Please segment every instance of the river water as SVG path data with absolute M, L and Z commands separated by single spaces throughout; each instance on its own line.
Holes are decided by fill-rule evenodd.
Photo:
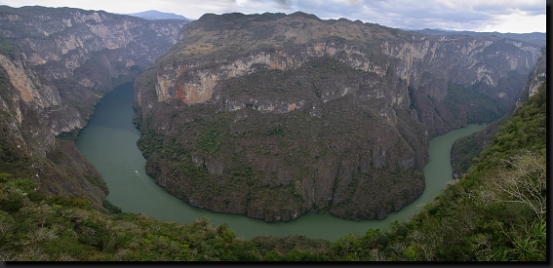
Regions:
M 450 152 L 453 142 L 457 139 L 483 129 L 483 125 L 470 125 L 465 128 L 455 130 L 431 140 L 429 151 L 429 162 L 425 167 L 426 187 L 422 196 L 399 211 L 391 213 L 383 220 L 350 221 L 336 218 L 327 214 L 321 215 L 310 213 L 299 218 L 285 223 L 281 222 L 270 223 L 240 215 L 216 213 L 192 207 L 168 193 L 145 173 L 145 160 L 137 147 L 136 143 L 141 133 L 133 126 L 132 119 L 135 113 L 132 107 L 133 101 L 133 84 L 129 83 L 116 88 L 105 96 L 97 106 L 94 114 L 88 124 L 79 134 L 75 144 L 90 162 L 94 164 L 106 182 L 109 189 L 108 200 L 121 208 L 123 212 L 142 213 L 157 219 L 188 223 L 200 217 L 207 217 L 211 223 L 218 225 L 227 223 L 237 236 L 246 239 L 264 235 L 281 236 L 300 234 L 312 238 L 320 238 L 334 241 L 341 236 L 355 232 L 363 234 L 370 228 L 386 228 L 392 221 L 406 219 L 418 211 L 445 187 L 446 183 L 453 179 L 450 161 Z

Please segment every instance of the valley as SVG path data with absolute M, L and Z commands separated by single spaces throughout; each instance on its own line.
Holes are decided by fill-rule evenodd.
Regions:
M 132 120 L 134 113 L 132 106 L 133 100 L 132 84 L 126 84 L 107 94 L 96 108 L 96 112 L 87 125 L 80 133 L 75 143 L 83 154 L 98 170 L 110 190 L 106 200 L 121 208 L 123 212 L 128 212 L 145 215 L 158 219 L 184 224 L 200 218 L 207 218 L 211 224 L 220 225 L 226 223 L 237 236 L 246 239 L 251 239 L 257 236 L 274 236 L 303 235 L 310 238 L 334 241 L 340 237 L 354 232 L 363 233 L 368 229 L 384 228 L 394 221 L 407 219 L 420 210 L 422 205 L 431 201 L 434 195 L 439 194 L 448 182 L 452 180 L 452 175 L 444 176 L 444 174 L 452 174 L 449 154 L 452 143 L 460 137 L 482 129 L 483 126 L 471 125 L 465 128 L 452 131 L 445 135 L 437 137 L 430 142 L 429 155 L 430 161 L 425 166 L 424 171 L 427 185 L 422 195 L 413 202 L 396 212 L 389 213 L 386 218 L 379 220 L 352 221 L 337 218 L 327 214 L 320 215 L 310 213 L 288 222 L 276 222 L 268 223 L 241 215 L 217 213 L 193 207 L 168 193 L 165 189 L 156 184 L 154 179 L 146 175 L 145 160 L 135 144 L 141 134 L 134 127 Z
M 9 172 L 19 177 L 34 178 L 39 184 L 39 189 L 45 193 L 76 197 L 85 197 L 91 199 L 95 208 L 105 212 L 102 204 L 108 190 L 98 172 L 78 151 L 73 142 L 94 111 L 94 107 L 102 96 L 118 85 L 132 80 L 137 77 L 177 40 L 177 35 L 184 21 L 148 21 L 138 18 L 101 12 L 64 8 L 25 7 L 14 8 L 0 5 L 0 74 L 2 78 L 0 90 L 0 101 L 4 134 L 2 149 L 17 157 L 0 158 L 1 172 Z
M 410 203 L 422 194 L 424 187 L 423 167 L 428 161 L 428 143 L 432 138 L 469 124 L 486 124 L 501 118 L 516 101 L 528 75 L 540 55 L 540 46 L 507 39 L 463 36 L 444 37 L 413 34 L 369 23 L 352 22 L 344 19 L 324 21 L 310 15 L 299 12 L 290 15 L 278 14 L 244 15 L 235 13 L 218 16 L 207 14 L 183 27 L 180 41 L 135 83 L 136 124 L 143 135 L 137 143 L 147 160 L 146 171 L 171 193 L 193 206 L 217 212 L 243 214 L 266 221 L 289 221 L 309 212 L 326 213 L 349 220 L 380 219 Z
M 473 32 L 441 34 L 433 30 L 410 31 L 344 19 L 323 20 L 306 12 L 244 15 L 240 13 L 206 14 L 195 20 L 156 11 L 123 15 L 69 8 L 21 7 L 0 6 L 0 260 L 11 260 L 507 260 L 545 260 L 546 49 L 539 33 L 494 35 Z

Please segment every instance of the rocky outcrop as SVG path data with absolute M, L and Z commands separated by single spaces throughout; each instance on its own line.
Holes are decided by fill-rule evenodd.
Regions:
M 0 35 L 14 43 L 19 49 L 18 60 L 13 62 L 4 57 L 0 58 L 0 62 L 7 71 L 13 84 L 20 92 L 22 100 L 29 103 L 45 117 L 46 124 L 55 135 L 84 127 L 95 103 L 102 95 L 123 79 L 127 81 L 134 78 L 144 69 L 153 64 L 158 57 L 177 41 L 178 34 L 185 21 L 149 21 L 134 17 L 111 14 L 99 11 L 89 11 L 66 8 L 57 9 L 38 7 L 11 8 L 4 6 L 0 8 Z
M 78 151 L 75 145 L 71 142 L 57 139 L 46 124 L 48 121 L 39 113 L 36 105 L 42 105 L 22 96 L 27 92 L 33 98 L 40 98 L 42 91 L 36 88 L 34 83 L 29 83 L 26 75 L 14 75 L 24 73 L 21 68 L 22 61 L 11 61 L 3 55 L 0 56 L 0 114 L 0 135 L 2 139 L 0 143 L 0 172 L 6 172 L 14 175 L 19 178 L 29 178 L 37 182 L 38 186 L 35 190 L 45 194 L 54 194 L 69 197 L 85 198 L 91 200 L 94 207 L 101 211 L 105 211 L 102 204 L 107 192 L 107 188 L 100 175 L 96 170 Z
M 526 84 L 520 95 L 517 100 L 516 105 L 517 108 L 521 106 L 528 98 L 534 95 L 538 92 L 539 87 L 546 81 L 546 76 L 547 72 L 546 67 L 546 47 L 544 46 L 541 50 L 541 55 L 537 62 L 535 67 L 532 71 L 529 76 Z
M 533 71 L 528 76 L 527 81 L 516 102 L 516 105 L 510 108 L 508 112 L 500 119 L 492 123 L 486 125 L 485 129 L 462 138 L 456 141 L 453 145 L 451 153 L 451 157 L 453 168 L 454 176 L 457 177 L 467 171 L 470 166 L 471 166 L 473 158 L 477 158 L 485 147 L 491 143 L 500 126 L 504 125 L 507 120 L 510 120 L 515 111 L 530 97 L 535 94 L 536 94 L 538 89 L 545 81 L 547 71 L 546 68 L 546 50 L 544 46 L 541 50 L 541 55 L 538 59 Z
M 117 85 L 134 79 L 172 45 L 176 43 L 180 29 L 186 22 L 182 21 L 150 21 L 133 17 L 111 14 L 100 11 L 87 11 L 78 9 L 33 7 L 14 8 L 0 6 L 0 70 L 2 87 L 0 93 L 0 124 L 3 137 L 0 143 L 0 172 L 9 172 L 20 177 L 31 178 L 39 183 L 39 192 L 90 199 L 95 207 L 103 211 L 102 204 L 108 189 L 96 170 L 78 151 L 73 143 L 55 138 L 60 134 L 76 137 L 79 129 L 83 128 L 93 111 L 93 107 L 102 96 Z
M 23 115 L 28 112 L 22 112 L 22 109 L 31 109 L 38 113 L 40 118 L 36 123 L 40 126 L 37 130 L 32 132 L 33 138 L 40 143 L 43 148 L 49 148 L 54 141 L 56 133 L 54 129 L 61 131 L 70 131 L 75 128 L 84 126 L 85 122 L 75 107 L 66 104 L 61 98 L 58 90 L 52 83 L 44 79 L 35 71 L 20 57 L 12 58 L 5 55 L 0 55 L 0 64 L 6 72 L 7 78 L 11 83 L 16 91 L 12 98 L 8 101 L 15 104 L 11 112 L 17 120 L 20 127 L 24 119 Z
M 540 54 L 539 46 L 501 38 L 458 36 L 447 37 L 413 34 L 372 24 L 339 20 L 323 21 L 306 13 L 249 15 L 236 14 L 218 16 L 208 14 L 184 27 L 179 41 L 158 63 L 156 69 L 145 74 L 135 85 L 136 101 L 141 129 L 144 134 L 138 144 L 148 159 L 147 170 L 171 193 L 195 206 L 221 212 L 238 213 L 270 221 L 289 220 L 309 211 L 326 212 L 348 219 L 382 218 L 388 213 L 399 209 L 419 196 L 424 188 L 422 169 L 427 160 L 427 142 L 435 136 L 471 123 L 484 123 L 501 116 L 515 102 L 523 83 L 521 78 L 529 73 Z
M 445 31 L 434 29 L 427 29 L 429 28 L 421 30 L 410 30 L 410 31 L 424 34 L 428 35 L 441 36 L 467 35 L 468 36 L 494 36 L 502 38 L 522 41 L 528 43 L 535 44 L 539 46 L 546 46 L 546 32 L 521 33 L 510 33 L 488 32 L 459 31 L 455 31 L 449 30 Z
M 249 23 L 242 22 L 238 13 L 217 18 L 213 15 L 206 15 L 183 31 L 182 36 L 187 36 L 176 52 L 165 57 L 157 71 L 156 92 L 158 101 L 166 101 L 177 98 L 186 104 L 203 103 L 216 98 L 213 94 L 217 82 L 250 74 L 264 68 L 275 70 L 293 70 L 313 59 L 323 57 L 332 57 L 353 68 L 374 73 L 381 77 L 389 73 L 402 80 L 425 98 L 429 97 L 438 102 L 442 101 L 447 94 L 448 82 L 472 88 L 507 107 L 512 106 L 518 96 L 522 82 L 518 80 L 516 85 L 506 86 L 508 78 L 515 75 L 523 77 L 533 68 L 540 53 L 539 46 L 514 40 L 486 37 L 453 36 L 453 37 L 413 35 L 376 26 L 343 20 L 330 23 L 298 14 L 266 21 L 252 19 Z M 450 128 L 437 126 L 442 119 L 430 113 L 418 115 L 429 119 L 425 124 L 431 136 L 444 133 Z M 385 96 L 389 100 L 388 107 L 406 105 L 408 98 L 405 86 L 400 92 L 396 91 L 393 96 Z M 255 39 L 257 28 L 263 26 L 271 29 L 265 38 Z M 227 30 L 225 24 L 232 24 L 231 16 L 235 17 L 236 28 Z M 386 90 L 371 97 L 382 97 L 394 91 Z M 224 23 L 220 30 L 211 28 L 213 23 Z M 343 88 L 338 97 L 355 91 Z M 239 105 L 235 103 L 232 107 L 245 107 L 245 101 Z M 238 37 L 237 31 L 244 31 L 243 37 Z M 238 46 L 243 53 L 234 53 Z M 181 54 L 189 57 L 177 60 Z M 196 61 L 197 53 L 204 56 Z M 251 42 L 246 45 L 237 45 L 241 42 Z M 382 109 L 381 114 L 391 115 Z M 220 42 L 214 41 L 214 37 L 219 37 Z M 371 41 L 372 46 L 362 44 Z M 229 55 L 223 59 L 219 54 Z M 357 37 L 353 37 L 353 32 L 357 32 Z M 307 34 L 312 39 L 304 39 Z M 453 127 L 461 127 L 462 122 Z M 198 35 L 203 30 L 203 36 Z

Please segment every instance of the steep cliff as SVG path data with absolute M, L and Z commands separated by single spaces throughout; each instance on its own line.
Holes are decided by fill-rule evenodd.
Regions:
M 152 65 L 157 58 L 176 42 L 180 29 L 185 22 L 177 20 L 151 21 L 128 16 L 110 14 L 105 12 L 63 8 L 25 7 L 17 9 L 4 6 L 0 8 L 0 35 L 16 44 L 19 49 L 20 62 L 9 63 L 6 58 L 0 58 L 0 62 L 7 71 L 13 83 L 20 92 L 24 102 L 29 103 L 43 115 L 46 124 L 55 135 L 84 127 L 87 119 L 92 114 L 92 107 L 101 96 L 122 80 L 128 81 L 138 76 L 142 70 Z
M 96 170 L 78 151 L 74 144 L 55 138 L 64 137 L 73 140 L 92 113 L 95 104 L 107 92 L 120 83 L 134 79 L 172 45 L 176 43 L 180 29 L 185 21 L 149 21 L 139 18 L 78 9 L 33 7 L 13 8 L 0 5 L 0 68 L 1 82 L 0 109 L 2 116 L 1 125 L 4 137 L 0 142 L 0 172 L 9 172 L 24 178 L 32 178 L 39 183 L 39 190 L 47 193 L 78 197 L 87 197 L 92 200 L 95 207 L 100 208 L 107 191 L 105 184 Z
M 541 48 L 541 55 L 538 59 L 534 68 L 528 76 L 527 81 L 517 99 L 516 105 L 511 107 L 507 113 L 500 119 L 492 123 L 488 124 L 484 130 L 472 134 L 466 137 L 461 138 L 454 143 L 451 153 L 451 157 L 455 178 L 468 170 L 472 163 L 473 158 L 478 158 L 481 152 L 493 139 L 499 128 L 509 120 L 518 108 L 532 96 L 536 94 L 538 90 L 546 80 L 546 47 Z
M 24 101 L 18 84 L 10 81 L 11 73 L 1 65 L 0 70 L 0 172 L 7 172 L 22 178 L 29 178 L 36 182 L 38 186 L 35 190 L 42 193 L 85 198 L 91 200 L 94 207 L 103 212 L 102 204 L 108 190 L 99 173 L 78 151 L 73 143 L 55 138 L 38 111 L 31 105 Z M 0 55 L 0 59 L 6 59 L 4 55 Z
M 547 72 L 546 63 L 547 56 L 546 55 L 546 47 L 544 46 L 541 50 L 541 55 L 537 62 L 535 67 L 529 76 L 527 82 L 516 103 L 516 108 L 520 107 L 526 100 L 536 94 L 541 85 L 546 82 L 546 76 Z
M 289 220 L 309 211 L 326 212 L 347 219 L 381 218 L 414 200 L 424 189 L 422 169 L 426 161 L 428 141 L 435 136 L 470 123 L 487 123 L 501 117 L 515 102 L 526 77 L 540 55 L 539 46 L 502 38 L 461 36 L 439 37 L 409 33 L 368 23 L 352 22 L 344 19 L 325 21 L 304 13 L 284 14 L 243 15 L 235 13 L 218 16 L 208 14 L 184 26 L 178 43 L 135 83 L 137 120 L 143 134 L 138 144 L 148 159 L 147 170 L 171 193 L 195 206 L 217 211 L 244 214 L 269 221 Z

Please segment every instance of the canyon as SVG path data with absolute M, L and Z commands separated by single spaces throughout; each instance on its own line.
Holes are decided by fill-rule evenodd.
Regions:
M 242 214 L 268 221 L 288 221 L 309 212 L 328 213 L 341 218 L 356 220 L 382 218 L 389 212 L 398 210 L 421 195 L 425 187 L 422 169 L 428 158 L 428 141 L 434 137 L 469 124 L 485 124 L 501 118 L 517 101 L 528 76 L 542 53 L 539 45 L 518 40 L 488 36 L 433 36 L 344 19 L 326 21 L 305 13 L 248 15 L 236 13 L 221 15 L 206 14 L 196 21 L 168 20 L 150 21 L 134 17 L 68 8 L 25 7 L 16 9 L 2 6 L 0 10 L 0 61 L 2 124 L 1 171 L 36 180 L 42 192 L 92 199 L 95 208 L 104 211 L 102 204 L 108 189 L 97 171 L 76 149 L 73 142 L 90 117 L 98 100 L 116 86 L 136 79 L 135 92 L 136 126 L 143 133 L 137 144 L 147 159 L 146 169 L 163 188 L 192 205 L 218 212 Z
M 502 117 L 516 101 L 541 52 L 539 45 L 491 36 L 429 36 L 347 19 L 323 21 L 314 16 L 299 12 L 289 15 L 279 14 L 243 15 L 238 13 L 219 15 L 207 14 L 183 27 L 178 43 L 135 83 L 135 107 L 138 112 L 136 123 L 143 135 L 137 143 L 147 159 L 147 172 L 171 193 L 194 206 L 218 212 L 243 214 L 268 221 L 287 221 L 309 212 L 326 213 L 352 220 L 382 218 L 391 211 L 396 211 L 420 196 L 425 187 L 421 169 L 428 160 L 428 141 L 436 136 L 473 123 L 481 124 L 490 123 Z
M 55 260 L 121 261 L 136 260 L 250 261 L 254 260 L 421 261 L 546 261 L 546 51 L 543 33 L 509 34 L 463 32 L 406 31 L 358 21 L 321 19 L 304 13 L 247 15 L 237 13 L 220 15 L 206 14 L 196 21 L 154 20 L 69 8 L 21 7 L 0 6 L 0 259 L 4 261 Z M 521 186 L 529 191 L 516 192 Z
M 68 8 L 22 7 L 18 8 L 0 6 L 0 72 L 1 82 L 0 99 L 2 130 L 1 170 L 25 178 L 32 178 L 39 183 L 39 190 L 47 193 L 91 199 L 95 207 L 103 211 L 102 203 L 108 190 L 98 172 L 78 151 L 72 142 L 93 113 L 95 105 L 103 95 L 118 85 L 136 78 L 170 47 L 176 43 L 180 29 L 186 22 L 177 20 L 151 21 L 128 16 L 110 14 L 102 11 L 90 11 Z

